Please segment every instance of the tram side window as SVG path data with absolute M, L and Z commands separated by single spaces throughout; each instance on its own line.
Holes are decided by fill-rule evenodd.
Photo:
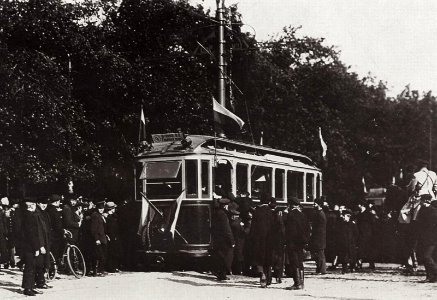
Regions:
M 149 199 L 175 199 L 182 193 L 182 182 L 181 161 L 162 161 L 160 162 L 146 162 L 140 177 L 140 179 L 146 179 L 146 194 Z
M 197 172 L 198 168 L 197 167 L 197 160 L 186 160 L 185 163 L 185 170 L 186 192 L 186 197 L 189 198 L 198 198 L 198 187 L 197 183 L 198 179 Z
M 288 171 L 287 174 L 287 193 L 288 197 L 296 197 L 300 200 L 303 201 L 303 179 L 304 173 L 296 171 Z
M 208 161 L 203 160 L 201 163 L 201 182 L 202 198 L 209 198 L 210 190 L 210 184 L 209 186 L 210 180 L 210 167 L 209 169 L 210 162 Z
M 251 175 L 251 179 L 252 189 L 251 194 L 252 198 L 259 199 L 263 196 L 267 196 L 267 197 L 272 195 L 272 182 L 271 184 L 272 169 L 270 168 L 258 166 L 252 166 Z
M 306 176 L 306 201 L 309 202 L 313 202 L 315 198 L 314 191 L 314 174 L 310 173 L 307 173 Z
M 278 199 L 283 199 L 284 197 L 284 177 L 285 171 L 280 169 L 276 169 L 275 172 L 275 198 Z
M 241 194 L 243 192 L 248 192 L 248 175 L 247 177 L 248 169 L 248 165 L 238 163 L 236 167 L 236 180 L 237 194 Z

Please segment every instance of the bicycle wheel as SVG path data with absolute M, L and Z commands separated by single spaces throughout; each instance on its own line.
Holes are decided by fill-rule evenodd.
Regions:
M 51 251 L 49 254 L 49 267 L 46 273 L 46 278 L 48 281 L 53 280 L 56 276 L 58 271 L 58 267 L 56 261 Z
M 86 274 L 86 267 L 84 258 L 80 250 L 77 246 L 73 245 L 70 245 L 67 250 L 67 260 L 69 268 L 73 275 L 77 278 L 81 278 L 85 276 Z

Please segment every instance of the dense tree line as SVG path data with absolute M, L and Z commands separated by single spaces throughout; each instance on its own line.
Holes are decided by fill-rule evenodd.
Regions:
M 11 195 L 35 194 L 64 189 L 68 181 L 73 180 L 77 193 L 129 198 L 132 193 L 132 163 L 138 140 L 139 108 L 143 104 L 150 133 L 175 132 L 179 127 L 186 133 L 213 134 L 211 97 L 217 91 L 216 19 L 201 6 L 193 7 L 185 1 L 159 0 L 111 0 L 68 2 L 57 0 L 39 0 L 17 1 L 1 1 L 0 13 L 0 185 L 2 193 L 8 190 Z M 324 169 L 324 191 L 334 199 L 345 202 L 354 201 L 362 196 L 361 177 L 365 177 L 369 185 L 386 186 L 402 169 L 407 173 L 415 159 L 430 157 L 430 127 L 435 116 L 435 99 L 430 93 L 420 96 L 387 98 L 385 84 L 370 77 L 361 78 L 340 61 L 338 51 L 323 39 L 301 36 L 298 28 L 286 27 L 277 37 L 267 41 L 258 41 L 249 33 L 242 32 L 241 16 L 236 6 L 226 11 L 229 21 L 227 32 L 229 70 L 232 74 L 230 106 L 248 123 L 240 139 L 258 141 L 263 130 L 265 144 L 278 148 L 307 154 Z M 317 128 L 322 126 L 324 138 L 328 145 L 327 161 L 320 160 L 321 151 Z

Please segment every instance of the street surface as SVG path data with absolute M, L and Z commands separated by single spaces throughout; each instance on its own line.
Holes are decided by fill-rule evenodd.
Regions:
M 76 279 L 72 276 L 60 275 L 60 278 L 48 283 L 54 287 L 30 299 L 58 300 L 81 299 L 143 299 L 164 300 L 171 299 L 186 300 L 221 299 L 242 299 L 246 300 L 261 299 L 366 299 L 415 299 L 437 299 L 437 283 L 420 283 L 424 278 L 423 268 L 419 269 L 418 276 L 403 276 L 394 264 L 377 264 L 377 271 L 371 272 L 366 270 L 360 273 L 350 273 L 343 275 L 337 270 L 322 276 L 314 275 L 314 264 L 308 263 L 306 267 L 305 289 L 300 291 L 290 291 L 284 289 L 292 284 L 292 278 L 285 278 L 282 284 L 276 284 L 274 279 L 272 285 L 265 289 L 259 287 L 257 278 L 241 276 L 230 276 L 231 280 L 223 282 L 217 282 L 214 276 L 209 273 L 201 273 L 193 271 L 155 272 L 125 272 L 109 275 L 105 277 L 89 277 L 81 279 Z M 22 299 L 27 298 L 21 292 L 21 272 L 16 269 L 10 270 L 1 270 L 0 281 L 0 299 Z

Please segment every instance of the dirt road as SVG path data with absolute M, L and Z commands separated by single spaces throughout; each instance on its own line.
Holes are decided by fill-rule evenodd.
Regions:
M 437 283 L 420 283 L 424 279 L 423 268 L 417 276 L 405 276 L 401 274 L 396 265 L 377 264 L 377 269 L 373 272 L 366 271 L 359 273 L 351 273 L 343 275 L 338 270 L 323 276 L 313 275 L 314 269 L 313 264 L 308 264 L 306 270 L 305 289 L 301 291 L 289 291 L 284 289 L 292 284 L 292 279 L 286 278 L 282 284 L 274 283 L 266 289 L 258 288 L 258 279 L 244 276 L 231 276 L 231 280 L 224 282 L 217 282 L 212 274 L 189 271 L 159 272 L 124 272 L 96 278 L 90 277 L 82 279 L 75 279 L 68 276 L 62 276 L 50 283 L 54 287 L 31 299 L 57 300 L 80 299 L 142 299 L 165 300 L 169 299 L 188 300 L 197 300 L 210 299 L 214 300 L 233 299 L 251 300 L 256 299 L 367 299 L 415 299 L 437 299 Z M 0 299 L 22 299 L 27 297 L 20 293 L 21 273 L 16 269 L 10 270 L 1 270 L 0 281 Z

